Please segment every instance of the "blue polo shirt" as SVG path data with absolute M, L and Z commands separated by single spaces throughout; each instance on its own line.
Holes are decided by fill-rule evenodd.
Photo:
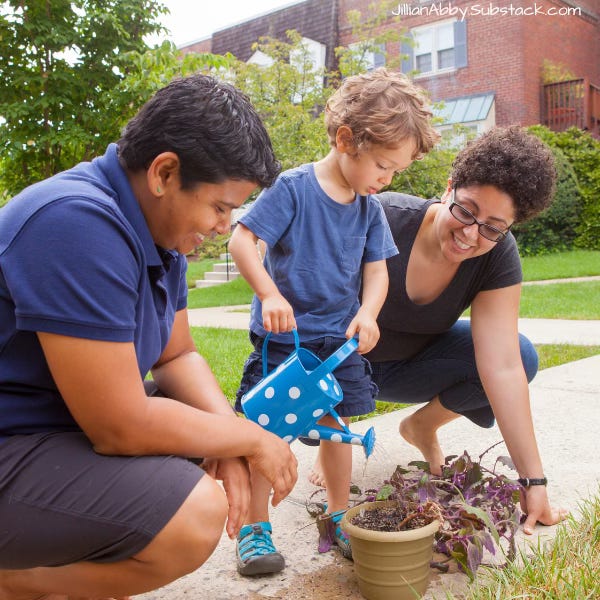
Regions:
M 186 261 L 183 255 L 156 247 L 141 210 L 117 157 L 117 145 L 111 144 L 103 156 L 28 187 L 0 210 L 0 442 L 10 435 L 54 431 L 79 430 L 54 383 L 36 334 L 40 331 L 87 339 L 120 342 L 134 342 L 140 377 L 144 378 L 161 354 L 169 338 L 176 311 L 184 308 L 187 302 Z

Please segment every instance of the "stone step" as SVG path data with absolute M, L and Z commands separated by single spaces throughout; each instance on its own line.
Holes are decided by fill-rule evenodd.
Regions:
M 228 263 L 215 263 L 213 266 L 213 272 L 222 272 L 227 273 L 228 270 L 230 274 L 233 273 L 239 273 L 235 264 L 231 261 Z
M 225 281 L 210 280 L 204 279 L 202 280 L 196 280 L 195 283 L 195 288 L 205 288 L 226 283 Z
M 229 272 L 229 275 L 225 272 L 217 272 L 211 271 L 213 272 L 206 272 L 204 275 L 204 279 L 214 281 L 226 282 L 235 279 L 241 275 L 237 272 Z

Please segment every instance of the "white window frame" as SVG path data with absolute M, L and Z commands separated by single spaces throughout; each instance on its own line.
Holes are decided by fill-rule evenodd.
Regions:
M 417 72 L 414 78 L 423 77 L 428 77 L 442 73 L 448 73 L 456 70 L 456 41 L 454 37 L 454 24 L 457 19 L 440 21 L 411 29 L 412 37 L 416 40 L 420 32 L 431 30 L 432 34 L 432 46 L 430 51 L 431 57 L 431 70 L 427 71 L 419 71 L 417 64 L 417 57 L 420 56 L 417 41 L 415 44 L 413 54 L 413 67 Z M 455 51 L 454 64 L 450 67 L 438 68 L 438 50 L 450 48 L 440 48 L 440 30 L 447 27 L 451 28 L 452 34 L 452 47 Z

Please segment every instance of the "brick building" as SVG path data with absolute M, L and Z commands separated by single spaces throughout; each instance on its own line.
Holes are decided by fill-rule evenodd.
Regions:
M 494 125 L 544 123 L 556 131 L 574 124 L 600 137 L 600 0 L 483 0 L 399 0 L 380 29 L 399 28 L 413 39 L 413 44 L 388 43 L 385 49 L 388 58 L 403 56 L 402 71 L 413 73 L 415 81 L 428 90 L 434 101 L 445 101 L 441 112 L 446 124 L 461 123 L 480 132 Z M 347 12 L 355 9 L 366 15 L 374 0 L 305 0 L 213 33 L 211 38 L 185 46 L 182 51 L 230 52 L 242 60 L 260 61 L 261 57 L 253 55 L 252 44 L 262 35 L 283 38 L 287 29 L 296 29 L 310 46 L 314 62 L 330 69 L 335 67 L 334 47 L 356 42 L 347 19 Z M 570 81 L 549 84 L 541 78 L 544 61 L 560 66 L 573 77 Z

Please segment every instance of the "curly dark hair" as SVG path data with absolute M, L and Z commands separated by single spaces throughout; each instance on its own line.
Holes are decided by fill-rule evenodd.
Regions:
M 475 185 L 491 185 L 508 194 L 513 200 L 515 212 L 515 222 L 522 222 L 534 216 L 549 206 L 553 198 L 555 189 L 556 171 L 552 152 L 540 139 L 518 126 L 495 127 L 471 142 L 454 159 L 452 171 L 452 184 L 457 188 Z
M 235 87 L 209 76 L 196 74 L 188 77 L 176 79 L 157 92 L 126 125 L 118 144 L 119 159 L 123 166 L 134 171 L 148 168 L 156 156 L 163 152 L 175 152 L 180 160 L 180 173 L 182 189 L 190 189 L 200 182 L 211 183 L 221 183 L 227 179 L 252 181 L 263 187 L 269 187 L 280 172 L 280 164 L 275 158 L 270 138 L 259 116 L 246 96 Z

